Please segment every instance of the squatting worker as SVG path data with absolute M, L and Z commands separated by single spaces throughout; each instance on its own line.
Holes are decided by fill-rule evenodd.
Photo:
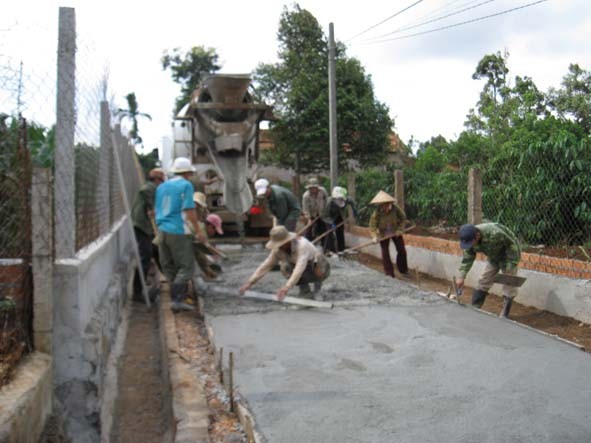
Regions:
M 282 272 L 288 279 L 285 285 L 278 290 L 276 294 L 279 300 L 283 300 L 291 288 L 296 285 L 299 287 L 300 296 L 309 296 L 311 292 L 309 283 L 314 283 L 314 297 L 318 299 L 322 297 L 319 292 L 323 282 L 328 276 L 330 272 L 330 265 L 322 253 L 307 239 L 287 230 L 285 226 L 276 226 L 270 230 L 270 239 L 265 247 L 271 250 L 270 254 L 247 281 L 239 290 L 242 295 L 276 265 L 280 264 Z
M 308 229 L 305 234 L 307 239 L 311 241 L 325 232 L 326 228 L 325 222 L 320 217 L 324 214 L 328 198 L 328 194 L 325 188 L 321 186 L 316 178 L 310 178 L 306 186 L 306 190 L 302 197 L 302 210 L 305 220 L 306 225 L 314 220 L 314 222 Z
M 147 276 L 150 266 L 152 258 L 154 258 L 158 267 L 160 268 L 157 245 L 152 244 L 156 234 L 154 231 L 153 225 L 155 194 L 157 187 L 167 179 L 163 170 L 158 167 L 149 171 L 147 180 L 134 197 L 131 214 L 135 236 L 138 246 L 142 270 L 145 278 Z M 141 279 L 137 269 L 134 279 L 132 300 L 137 301 L 143 301 Z M 158 293 L 158 285 L 156 281 L 152 282 L 148 293 L 151 300 L 154 301 Z
M 268 180 L 264 178 L 261 178 L 255 181 L 256 198 L 265 200 L 268 208 L 275 219 L 274 226 L 279 225 L 283 225 L 290 231 L 295 231 L 297 222 L 301 212 L 299 202 L 291 191 L 278 185 L 270 185 Z
M 400 273 L 407 274 L 408 270 L 407 259 L 407 255 L 404 242 L 402 229 L 406 220 L 406 216 L 403 210 L 395 204 L 395 199 L 384 191 L 380 190 L 370 203 L 377 205 L 370 218 L 369 226 L 372 239 L 376 244 L 379 238 L 383 266 L 385 274 L 393 278 L 395 277 L 389 250 L 390 240 L 394 243 L 396 250 L 396 265 Z
M 460 277 L 456 279 L 456 284 L 459 289 L 463 288 L 465 278 L 472 266 L 478 252 L 487 256 L 487 262 L 484 270 L 472 295 L 472 305 L 480 308 L 483 304 L 496 275 L 501 271 L 509 275 L 516 275 L 521 253 L 520 245 L 514 234 L 505 226 L 499 223 L 486 223 L 477 225 L 469 224 L 461 226 L 459 231 L 460 245 L 464 251 L 460 269 Z M 503 285 L 503 307 L 500 316 L 508 317 L 513 299 L 517 294 L 517 289 L 511 286 Z
M 219 234 L 222 235 L 223 231 L 221 227 L 221 219 L 216 214 L 209 214 L 206 201 L 206 195 L 201 192 L 194 192 L 193 197 L 198 223 L 202 231 L 206 233 L 208 238 L 214 236 L 219 227 Z M 217 273 L 214 267 L 221 269 L 217 266 L 212 266 L 212 260 L 209 258 L 212 254 L 211 250 L 202 242 L 195 240 L 193 243 L 193 252 L 195 260 L 205 277 L 212 279 L 217 277 Z M 210 226 L 214 222 L 217 227 L 212 229 Z
M 160 234 L 159 250 L 162 268 L 164 273 L 171 285 L 172 310 L 176 311 L 181 310 L 193 310 L 194 308 L 188 295 L 188 282 L 192 278 L 194 270 L 193 243 L 193 232 L 199 241 L 206 243 L 208 239 L 198 223 L 193 199 L 194 189 L 189 179 L 195 170 L 188 158 L 178 157 L 174 161 L 171 171 L 175 176 L 158 187 L 156 191 L 156 221 Z
M 351 207 L 355 218 L 357 214 L 355 203 L 347 194 L 347 190 L 339 186 L 335 186 L 332 191 L 331 196 L 327 201 L 323 217 L 328 229 L 334 231 L 326 236 L 325 245 L 325 250 L 336 252 L 342 252 L 345 248 L 345 237 L 344 233 L 345 229 L 343 222 L 348 217 L 348 207 Z M 336 246 L 334 238 L 336 235 Z

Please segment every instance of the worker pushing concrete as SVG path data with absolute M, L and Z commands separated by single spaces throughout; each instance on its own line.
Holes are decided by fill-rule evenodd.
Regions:
M 369 225 L 371 236 L 373 241 L 380 244 L 384 273 L 393 278 L 395 277 L 389 250 L 391 240 L 394 244 L 397 252 L 396 263 L 399 272 L 403 274 L 408 274 L 407 255 L 403 238 L 403 226 L 406 220 L 406 216 L 403 210 L 396 205 L 395 199 L 384 191 L 380 190 L 370 203 L 377 205 L 370 218 Z
M 306 186 L 306 190 L 302 197 L 302 210 L 305 220 L 306 225 L 311 224 L 305 233 L 306 238 L 311 241 L 323 234 L 326 230 L 326 225 L 324 221 L 321 217 L 325 210 L 328 198 L 328 194 L 325 188 L 320 185 L 318 179 L 314 178 L 310 178 Z
M 265 201 L 267 206 L 274 217 L 274 226 L 279 225 L 285 226 L 289 231 L 294 232 L 296 228 L 297 222 L 300 216 L 301 210 L 298 200 L 290 190 L 278 185 L 270 185 L 269 181 L 264 178 L 259 178 L 254 184 L 257 198 Z
M 259 266 L 248 280 L 239 288 L 241 296 L 276 265 L 280 264 L 282 273 L 288 280 L 276 293 L 278 300 L 282 301 L 293 286 L 299 286 L 299 296 L 309 297 L 311 295 L 310 282 L 314 285 L 313 295 L 316 300 L 321 298 L 320 292 L 323 282 L 328 276 L 330 272 L 330 265 L 322 253 L 307 239 L 287 230 L 285 226 L 276 226 L 270 230 L 270 238 L 265 247 L 271 250 L 270 255 Z
M 216 235 L 223 235 L 222 222 L 221 218 L 215 214 L 210 214 L 206 202 L 206 195 L 200 192 L 193 193 L 193 199 L 195 203 L 198 222 L 202 231 L 205 232 L 208 238 L 212 238 Z M 206 278 L 211 279 L 215 279 L 221 271 L 221 267 L 211 258 L 214 254 L 208 243 L 203 243 L 196 238 L 193 242 L 193 251 L 196 262 Z
M 479 308 L 483 305 L 489 290 L 494 282 L 494 278 L 500 272 L 513 276 L 517 275 L 517 269 L 521 253 L 520 245 L 514 234 L 505 226 L 499 223 L 486 223 L 477 225 L 469 224 L 462 225 L 459 231 L 460 245 L 464 252 L 460 268 L 460 277 L 456 279 L 456 284 L 459 291 L 463 289 L 465 277 L 473 265 L 477 253 L 482 253 L 487 256 L 487 264 L 472 295 L 472 305 Z M 517 289 L 513 286 L 503 284 L 503 306 L 500 317 L 508 317 L 513 299 L 517 293 Z

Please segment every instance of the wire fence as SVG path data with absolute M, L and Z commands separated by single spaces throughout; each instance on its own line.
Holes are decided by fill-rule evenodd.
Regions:
M 53 194 L 53 205 L 47 217 L 54 221 L 52 230 L 45 239 L 52 247 L 55 259 L 68 259 L 109 232 L 125 216 L 122 195 L 122 184 L 131 197 L 141 187 L 134 147 L 111 120 L 112 104 L 107 101 L 108 76 L 96 55 L 96 48 L 92 42 L 84 40 L 82 32 L 77 32 L 72 8 L 60 8 L 59 27 L 41 29 L 15 25 L 3 33 L 4 40 L 0 44 L 0 336 L 0 387 L 7 378 L 21 356 L 33 347 L 32 318 L 33 294 L 31 280 L 31 172 L 33 167 L 45 168 L 51 172 L 47 191 Z M 22 59 L 7 54 L 17 52 L 9 45 L 18 45 L 33 34 L 52 40 L 53 48 L 49 61 L 47 51 L 23 55 Z M 118 149 L 125 182 L 120 184 L 113 149 Z

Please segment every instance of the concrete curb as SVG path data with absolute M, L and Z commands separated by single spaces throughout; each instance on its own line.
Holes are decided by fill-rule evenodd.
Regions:
M 208 431 L 209 421 L 209 407 L 203 390 L 195 372 L 188 363 L 180 357 L 178 338 L 175 319 L 170 307 L 171 303 L 168 291 L 162 291 L 159 309 L 160 331 L 162 343 L 162 356 L 163 376 L 170 387 L 172 410 L 172 435 L 166 440 L 176 443 L 210 443 Z
M 254 417 L 239 394 L 238 390 L 234 387 L 235 399 L 235 411 L 242 426 L 246 434 L 248 443 L 265 443 L 268 441 L 258 432 Z M 215 345 L 214 333 L 207 315 L 202 311 L 203 301 L 201 297 L 199 297 L 200 312 L 204 315 L 204 322 L 211 348 L 214 350 L 214 361 L 219 362 L 219 353 L 218 349 Z M 224 388 L 228 389 L 227 385 L 224 383 Z M 223 367 L 219 369 L 223 372 Z

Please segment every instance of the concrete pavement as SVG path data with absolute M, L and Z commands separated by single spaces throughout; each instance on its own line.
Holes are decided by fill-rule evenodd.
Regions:
M 591 386 L 588 382 L 591 366 L 590 355 L 566 344 L 502 320 L 453 304 L 354 263 L 334 260 L 331 277 L 323 292 L 336 306 L 335 310 L 287 309 L 277 303 L 243 300 L 234 297 L 206 296 L 205 303 L 208 320 L 214 331 L 216 345 L 234 353 L 236 384 L 254 416 L 259 430 L 269 442 L 513 442 L 591 442 Z M 236 289 L 265 254 L 260 250 L 248 250 L 248 254 L 238 253 L 225 266 L 224 285 Z M 272 292 L 284 279 L 275 271 L 256 288 Z

